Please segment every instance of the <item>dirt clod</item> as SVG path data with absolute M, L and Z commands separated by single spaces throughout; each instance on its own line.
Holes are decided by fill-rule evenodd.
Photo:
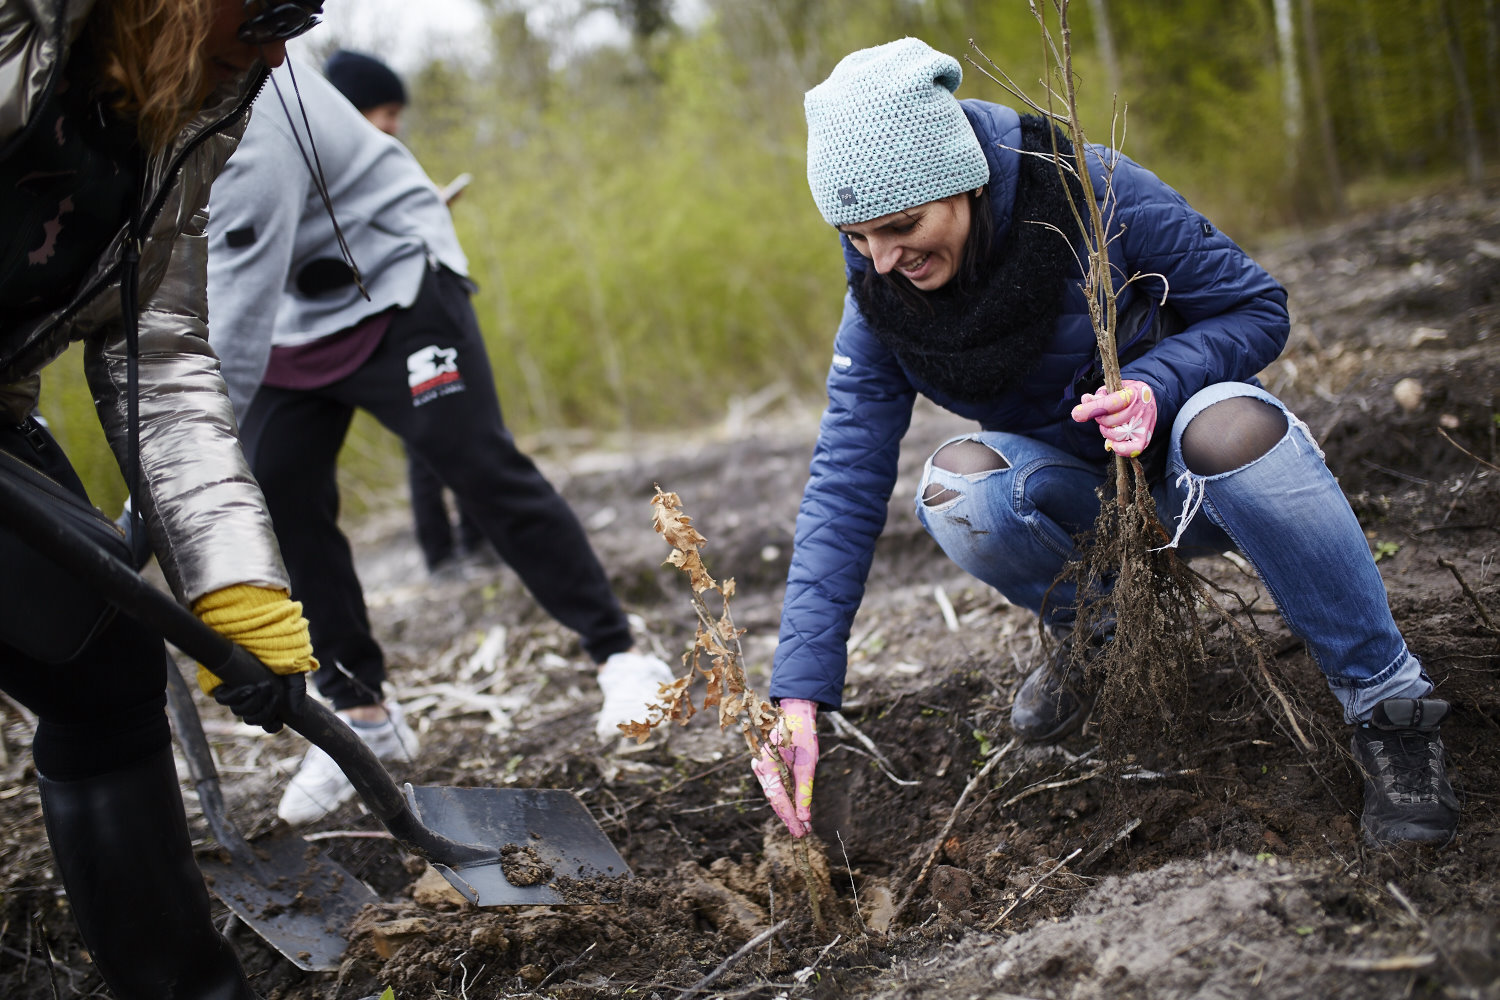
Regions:
M 501 848 L 500 866 L 505 877 L 512 885 L 522 887 L 536 885 L 546 882 L 553 874 L 552 868 L 544 862 L 533 846 L 508 844 Z

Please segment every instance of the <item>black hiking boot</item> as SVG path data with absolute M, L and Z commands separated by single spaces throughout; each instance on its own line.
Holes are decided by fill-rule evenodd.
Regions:
M 1052 632 L 1060 641 L 1049 659 L 1030 673 L 1015 696 L 1011 712 L 1011 728 L 1023 741 L 1035 743 L 1053 743 L 1062 740 L 1082 727 L 1091 712 L 1097 692 L 1090 687 L 1085 676 L 1085 665 L 1072 663 L 1073 633 L 1071 627 L 1054 626 Z M 1100 649 L 1113 635 L 1112 631 L 1090 641 L 1090 651 Z
M 1364 778 L 1364 807 L 1361 819 L 1365 841 L 1377 846 L 1403 842 L 1445 844 L 1455 835 L 1460 806 L 1445 773 L 1444 750 L 1438 727 L 1451 708 L 1445 700 L 1427 699 L 1389 699 L 1376 706 L 1369 722 L 1355 729 L 1351 749 Z

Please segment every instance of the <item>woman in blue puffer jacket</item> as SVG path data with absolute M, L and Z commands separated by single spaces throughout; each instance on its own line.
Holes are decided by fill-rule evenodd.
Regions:
M 1444 771 L 1438 726 L 1448 709 L 1397 629 L 1363 533 L 1307 428 L 1254 379 L 1283 349 L 1290 329 L 1283 288 L 1164 182 L 1115 150 L 1090 148 L 1091 193 L 1107 211 L 1117 292 L 1122 391 L 1107 393 L 1081 283 L 1079 228 L 1068 201 L 1085 196 L 1080 181 L 1057 170 L 1049 124 L 996 104 L 954 97 L 962 72 L 957 60 L 909 38 L 850 54 L 806 98 L 809 183 L 820 214 L 840 232 L 849 283 L 827 383 L 829 397 L 798 518 L 770 692 L 786 712 L 791 739 L 782 749 L 797 786 L 789 797 L 768 757 L 754 765 L 773 806 L 795 837 L 810 830 L 817 708 L 838 709 L 847 665 L 846 645 L 896 478 L 898 453 L 917 393 L 978 424 L 978 430 L 944 443 L 928 460 L 916 500 L 916 515 L 953 562 L 1036 614 L 1062 643 L 1021 685 L 1011 712 L 1016 735 L 1039 743 L 1060 740 L 1084 724 L 1094 697 L 1069 660 L 1077 592 L 1058 575 L 1077 554 L 1074 538 L 1092 526 L 1113 452 L 1143 460 L 1163 519 L 1184 552 L 1239 550 L 1253 563 L 1291 628 L 1305 641 L 1355 728 L 1352 747 L 1365 775 L 1364 833 L 1372 842 L 1448 840 L 1459 811 Z M 1057 132 L 1058 150 L 1071 163 L 1071 145 Z M 1078 637 L 1097 647 L 1109 635 Z

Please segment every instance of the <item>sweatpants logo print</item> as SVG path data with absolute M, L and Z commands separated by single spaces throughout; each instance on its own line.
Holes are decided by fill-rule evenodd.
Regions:
M 457 365 L 457 349 L 430 345 L 410 354 L 407 359 L 408 381 L 411 391 L 413 406 L 420 406 L 439 397 L 466 390 Z

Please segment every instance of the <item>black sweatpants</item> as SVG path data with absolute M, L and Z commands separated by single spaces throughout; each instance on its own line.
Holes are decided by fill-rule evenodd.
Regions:
M 631 646 L 628 623 L 576 516 L 528 457 L 519 451 L 503 421 L 490 366 L 464 280 L 445 270 L 430 271 L 413 306 L 396 313 L 377 349 L 354 374 L 322 388 L 300 391 L 261 386 L 248 408 L 240 433 L 254 472 L 264 491 L 294 591 L 310 623 L 315 652 L 325 667 L 313 675 L 321 691 L 338 710 L 378 702 L 385 671 L 382 652 L 373 637 L 349 544 L 339 529 L 336 462 L 356 407 L 365 409 L 403 441 L 409 453 L 429 466 L 453 491 L 499 554 L 548 613 L 580 634 L 586 651 L 598 662 Z
M 486 544 L 483 532 L 461 504 L 457 505 L 458 522 L 456 534 L 444 495 L 447 488 L 434 472 L 415 456 L 408 455 L 408 483 L 415 534 L 428 569 L 435 569 L 454 556 L 473 553 Z

